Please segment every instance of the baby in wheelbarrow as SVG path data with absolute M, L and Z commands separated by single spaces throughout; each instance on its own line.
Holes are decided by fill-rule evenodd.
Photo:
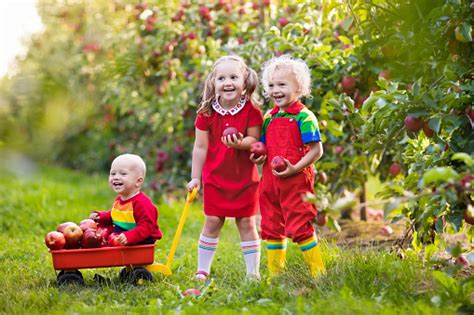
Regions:
M 117 245 L 126 245 L 153 244 L 157 240 L 162 239 L 162 233 L 159 228 L 158 223 L 158 211 L 156 207 L 147 195 L 140 191 L 143 184 L 146 172 L 146 166 L 143 160 L 140 156 L 133 154 L 122 154 L 114 159 L 111 166 L 109 177 L 109 184 L 111 188 L 118 196 L 114 201 L 111 210 L 107 211 L 96 211 L 90 214 L 89 218 L 104 226 L 113 225 L 114 234 L 117 237 L 112 241 Z

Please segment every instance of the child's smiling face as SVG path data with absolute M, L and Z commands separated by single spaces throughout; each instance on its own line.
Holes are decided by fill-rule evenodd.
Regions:
M 292 74 L 290 69 L 284 68 L 277 68 L 270 77 L 268 81 L 268 93 L 275 103 L 281 110 L 285 110 L 292 104 L 297 100 L 300 95 L 300 88 L 298 83 L 294 75 Z
M 109 178 L 109 184 L 113 191 L 119 195 L 125 198 L 137 192 L 140 188 L 144 178 L 140 168 L 127 158 L 123 158 L 119 157 L 113 161 L 110 171 Z
M 215 67 L 215 88 L 217 96 L 221 105 L 228 109 L 236 105 L 240 99 L 242 95 L 244 88 L 244 72 L 241 66 L 238 62 L 231 60 L 227 60 L 220 63 Z

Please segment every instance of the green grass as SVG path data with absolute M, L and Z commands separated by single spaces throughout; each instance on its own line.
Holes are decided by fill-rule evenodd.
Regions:
M 400 260 L 386 252 L 373 249 L 343 249 L 322 240 L 324 257 L 328 273 L 316 281 L 309 279 L 307 270 L 296 246 L 290 244 L 288 255 L 288 273 L 270 283 L 263 281 L 258 283 L 246 281 L 244 277 L 244 264 L 239 245 L 238 233 L 232 221 L 226 222 L 213 266 L 214 283 L 201 298 L 182 298 L 178 292 L 194 286 L 192 275 L 195 270 L 197 242 L 203 220 L 201 206 L 198 201 L 192 207 L 172 266 L 174 274 L 169 278 L 156 274 L 154 282 L 136 286 L 120 283 L 117 276 L 120 268 L 86 269 L 82 270 L 86 283 L 85 287 L 58 288 L 50 254 L 43 242 L 44 235 L 62 221 L 79 221 L 84 218 L 94 209 L 108 209 L 114 197 L 107 186 L 106 175 L 92 176 L 55 168 L 43 168 L 28 178 L 20 179 L 12 174 L 1 173 L 0 224 L 0 312 L 8 314 L 65 313 L 138 313 L 233 314 L 237 313 L 260 314 L 290 313 L 355 314 L 454 314 L 457 306 L 442 302 L 437 308 L 430 300 L 440 294 L 433 283 L 432 275 L 424 269 L 418 260 Z M 155 260 L 165 262 L 184 203 L 181 199 L 174 204 L 159 204 L 160 224 L 164 234 L 155 251 Z M 93 277 L 96 272 L 111 281 L 107 284 L 94 283 Z M 261 270 L 263 278 L 267 276 L 265 252 L 263 250 Z

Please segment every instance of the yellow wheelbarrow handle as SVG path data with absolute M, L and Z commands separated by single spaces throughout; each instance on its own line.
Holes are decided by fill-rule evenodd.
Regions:
M 195 198 L 198 190 L 195 187 L 192 191 L 187 193 L 186 201 L 175 235 L 171 246 L 169 255 L 167 259 L 166 265 L 161 264 L 159 263 L 155 263 L 145 267 L 150 271 L 156 272 L 160 272 L 165 275 L 172 275 L 171 268 L 171 263 L 174 257 L 175 252 L 178 245 L 180 236 L 182 232 L 190 206 L 192 202 Z

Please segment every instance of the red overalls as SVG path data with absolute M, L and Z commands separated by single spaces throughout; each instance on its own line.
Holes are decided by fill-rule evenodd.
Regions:
M 307 192 L 314 193 L 314 168 L 312 164 L 297 174 L 284 178 L 273 175 L 270 163 L 274 156 L 280 155 L 287 159 L 293 164 L 297 163 L 307 152 L 302 141 L 301 134 L 297 122 L 294 118 L 274 117 L 269 124 L 266 131 L 267 160 L 263 167 L 263 175 L 260 184 L 260 202 L 262 239 L 282 240 L 286 237 L 290 238 L 295 242 L 300 242 L 309 238 L 314 234 L 314 229 L 310 222 L 316 217 L 317 211 L 315 205 L 302 201 L 302 195 Z

